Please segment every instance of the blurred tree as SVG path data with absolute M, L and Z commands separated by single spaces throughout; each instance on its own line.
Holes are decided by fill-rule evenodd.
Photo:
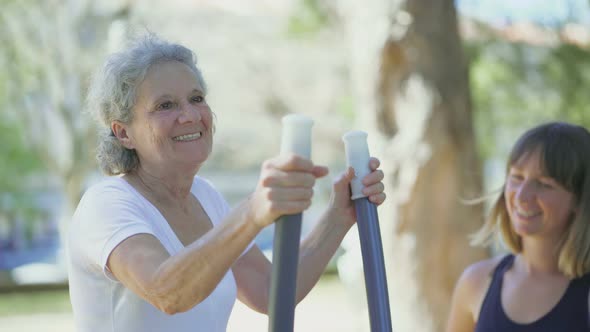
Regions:
M 19 191 L 22 187 L 22 179 L 19 177 L 41 170 L 42 166 L 38 157 L 34 154 L 26 140 L 23 129 L 19 124 L 0 113 L 0 144 L 0 183 L 0 193 L 11 193 Z M 0 104 L 2 108 L 9 107 L 7 99 L 0 96 Z M 8 77 L 4 77 L 0 71 L 0 79 L 4 84 L 8 81 Z M 0 83 L 0 91 L 5 91 L 2 83 Z
M 459 1 L 467 5 L 466 14 L 461 20 L 462 34 L 470 60 L 472 89 L 476 108 L 475 124 L 481 156 L 486 159 L 504 160 L 512 143 L 521 132 L 539 123 L 554 120 L 570 121 L 590 127 L 590 113 L 586 109 L 590 98 L 584 89 L 590 81 L 590 35 L 587 18 L 590 11 L 590 3 L 583 0 L 567 0 L 556 3 L 524 4 L 520 13 L 513 17 L 506 9 L 490 10 L 496 4 L 490 0 L 483 6 L 472 1 Z M 489 14 L 496 11 L 496 16 Z M 481 9 L 487 5 L 487 10 Z
M 23 130 L 16 124 L 5 118 L 0 118 L 0 154 L 0 215 L 11 212 L 10 210 L 15 210 L 34 211 L 35 207 L 30 198 L 30 194 L 26 189 L 26 181 L 23 181 L 26 177 L 42 170 L 42 166 L 38 157 L 31 151 L 29 146 L 23 138 Z
M 340 12 L 350 41 L 352 80 L 357 92 L 357 109 L 362 125 L 369 133 L 373 153 L 382 159 L 389 201 L 381 210 L 382 232 L 387 252 L 386 260 L 390 268 L 388 276 L 392 305 L 394 328 L 400 331 L 440 331 L 444 329 L 451 296 L 457 278 L 467 265 L 488 255 L 486 250 L 469 247 L 468 235 L 478 229 L 483 220 L 481 206 L 466 206 L 460 199 L 479 196 L 482 192 L 480 164 L 477 157 L 472 120 L 472 108 L 468 77 L 468 69 L 458 31 L 456 11 L 452 0 L 438 1 L 418 0 L 396 1 L 377 0 L 366 2 L 351 1 L 340 2 Z
M 0 143 L 0 176 L 0 193 L 5 194 L 19 192 L 22 186 L 20 175 L 24 176 L 42 168 L 39 158 L 30 150 L 30 145 L 25 138 L 23 127 L 15 120 L 14 116 L 8 116 L 7 112 L 2 110 L 16 107 L 11 102 L 9 92 L 10 83 L 13 79 L 5 68 L 9 68 L 13 64 L 5 57 L 0 57 L 0 92 Z
M 0 63 L 8 64 L 2 67 L 3 75 L 8 78 L 3 97 L 0 101 L 2 118 L 12 119 L 21 127 L 26 129 L 26 140 L 36 158 L 41 161 L 48 175 L 61 179 L 68 206 L 64 210 L 64 217 L 71 217 L 71 210 L 77 203 L 83 189 L 83 184 L 90 172 L 96 169 L 94 160 L 93 141 L 95 137 L 93 127 L 83 112 L 83 96 L 89 76 L 103 53 L 107 51 L 117 32 L 114 28 L 122 26 L 129 15 L 130 1 L 120 1 L 114 8 L 112 2 L 107 3 L 112 7 L 98 5 L 91 1 L 46 1 L 25 0 L 6 2 L 0 15 L 0 41 L 3 46 L 0 50 Z M 19 159 L 10 159 L 10 164 L 19 165 Z M 22 182 L 23 178 L 15 177 Z
M 475 122 L 478 136 L 479 148 L 482 157 L 488 159 L 498 158 L 504 160 L 512 143 L 523 130 L 539 123 L 554 120 L 568 121 L 590 127 L 590 113 L 587 108 L 590 103 L 590 96 L 587 92 L 587 88 L 590 84 L 590 54 L 587 49 L 577 45 L 560 43 L 554 46 L 543 46 L 533 45 L 523 42 L 514 43 L 503 39 L 495 38 L 490 40 L 470 43 L 469 48 L 472 55 L 471 78 L 475 103 L 478 109 Z
M 27 217 L 31 220 L 39 212 L 38 207 L 34 204 L 30 193 L 24 188 L 23 179 L 41 170 L 42 166 L 39 159 L 29 148 L 23 136 L 23 130 L 14 122 L 0 114 L 0 159 L 0 230 L 0 251 L 4 250 L 3 246 L 7 243 L 6 232 L 10 230 L 14 216 L 19 215 Z M 0 268 L 0 286 L 7 286 L 12 284 L 12 278 L 9 271 L 5 271 Z M 8 80 L 0 70 L 0 104 L 3 104 L 5 88 L 4 86 Z M 0 61 L 0 69 L 4 67 Z
M 31 182 L 24 180 L 36 173 L 42 171 L 43 167 L 37 155 L 32 151 L 24 133 L 23 127 L 12 117 L 7 116 L 6 112 L 0 112 L 0 159 L 0 253 L 10 244 L 10 237 L 16 217 L 21 215 L 31 221 L 39 212 L 39 208 L 34 202 L 33 194 L 25 188 Z M 0 109 L 15 107 L 10 102 L 8 94 L 8 86 L 11 79 L 6 70 L 0 70 Z M 9 285 L 12 281 L 9 271 L 2 271 L 2 265 L 0 261 L 0 285 Z M 10 64 L 5 57 L 0 57 L 0 69 L 8 68 Z M 24 227 L 29 227 L 32 225 L 27 223 Z

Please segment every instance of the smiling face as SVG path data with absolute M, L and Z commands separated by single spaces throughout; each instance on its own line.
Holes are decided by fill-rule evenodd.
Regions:
M 506 206 L 514 232 L 523 238 L 530 237 L 540 237 L 558 239 L 565 233 L 572 219 L 575 203 L 575 195 L 567 190 L 559 183 L 544 172 L 540 153 L 538 149 L 523 156 L 510 166 L 504 191 Z
M 116 133 L 126 147 L 135 149 L 138 155 L 141 167 L 170 171 L 175 170 L 197 170 L 208 157 L 212 148 L 212 113 L 205 99 L 204 90 L 189 67 L 182 63 L 174 61 L 169 61 L 153 65 L 148 71 L 137 91 L 137 101 L 133 110 L 134 116 L 130 125 L 121 125 L 124 129 L 123 133 Z

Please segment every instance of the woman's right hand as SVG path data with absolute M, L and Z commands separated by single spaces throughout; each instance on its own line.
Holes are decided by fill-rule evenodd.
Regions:
M 256 188 L 249 200 L 250 216 L 250 220 L 258 226 L 262 228 L 272 223 L 281 216 L 299 213 L 308 208 L 311 204 L 315 180 L 328 174 L 327 167 L 314 165 L 311 160 L 292 154 L 280 156 L 265 161 L 262 165 L 260 177 Z

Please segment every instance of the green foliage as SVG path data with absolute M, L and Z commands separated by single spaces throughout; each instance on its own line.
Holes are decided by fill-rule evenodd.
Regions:
M 32 194 L 29 189 L 27 180 L 29 176 L 43 169 L 42 164 L 35 153 L 30 150 L 22 136 L 23 130 L 14 123 L 0 117 L 0 153 L 0 214 L 11 215 L 17 213 L 27 220 L 31 220 L 39 214 L 40 212 L 32 198 Z
M 525 130 L 540 123 L 550 121 L 566 121 L 590 127 L 590 112 L 587 108 L 590 103 L 590 96 L 587 92 L 587 88 L 590 84 L 590 55 L 588 51 L 572 45 L 563 45 L 553 48 L 541 47 L 494 40 L 483 43 L 467 45 L 467 54 L 471 56 L 470 80 L 475 110 L 475 126 L 479 150 L 483 158 L 499 157 L 503 160 L 517 137 Z
M 572 121 L 586 126 L 590 126 L 590 110 L 587 109 L 590 104 L 590 95 L 587 90 L 590 82 L 590 54 L 588 51 L 572 45 L 564 45 L 553 50 L 550 54 L 549 60 L 542 64 L 541 69 L 544 74 L 548 79 L 548 84 L 551 89 L 559 93 L 561 97 L 557 106 L 564 117 Z
M 287 31 L 288 36 L 295 38 L 301 38 L 310 37 L 314 35 L 327 25 L 329 21 L 327 12 L 320 4 L 320 0 L 300 0 L 294 12 L 288 20 Z
M 31 67 L 21 60 L 15 47 L 7 41 L 10 37 L 7 29 L 0 29 L 0 42 L 4 45 L 0 57 L 0 203 L 0 213 L 9 215 L 16 213 L 27 218 L 35 215 L 39 212 L 32 200 L 27 181 L 32 175 L 43 171 L 44 167 L 37 153 L 33 149 L 31 139 L 25 134 L 31 132 L 30 128 L 25 128 L 28 124 L 18 119 L 19 112 L 23 112 L 22 103 L 15 97 L 25 82 L 35 82 L 36 78 L 31 71 Z M 7 11 L 15 6 L 29 4 L 29 2 L 5 1 L 4 15 L 8 15 Z M 5 22 L 2 15 L 0 21 L 0 26 L 4 27 Z
M 338 99 L 336 103 L 336 112 L 348 121 L 352 126 L 357 116 L 355 112 L 355 100 L 351 94 L 345 94 Z
M 22 176 L 32 173 L 41 169 L 41 163 L 37 156 L 29 148 L 25 143 L 22 136 L 22 129 L 15 124 L 7 121 L 2 121 L 0 124 L 0 140 L 3 144 L 0 144 L 0 192 L 13 192 L 18 190 L 22 185 Z

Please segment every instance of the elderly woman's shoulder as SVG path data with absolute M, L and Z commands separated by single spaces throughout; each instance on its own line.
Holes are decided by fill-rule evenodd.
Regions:
M 86 192 L 93 192 L 106 190 L 119 189 L 117 190 L 128 189 L 131 185 L 120 176 L 106 176 L 95 181 L 87 188 Z
M 133 187 L 120 177 L 116 176 L 111 176 L 99 180 L 90 185 L 86 190 L 82 196 L 81 202 L 89 200 L 103 199 L 116 199 L 117 197 L 121 197 L 121 195 L 133 196 L 134 191 Z

